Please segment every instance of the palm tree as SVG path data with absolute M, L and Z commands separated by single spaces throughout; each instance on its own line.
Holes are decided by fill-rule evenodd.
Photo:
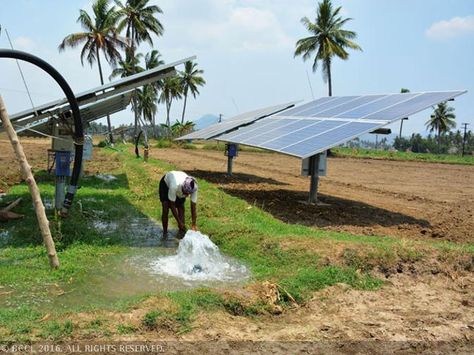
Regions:
M 155 120 L 156 116 L 159 86 L 158 84 L 148 84 L 143 88 L 143 92 L 147 92 L 145 96 L 148 107 L 144 106 L 146 110 L 143 110 L 144 119 L 149 121 L 152 125 L 153 135 L 156 139 L 156 129 Z M 153 50 L 145 55 L 145 68 L 148 70 L 155 68 L 164 64 L 165 62 L 161 59 L 161 55 L 158 50 Z M 147 113 L 144 112 L 147 111 Z
M 191 121 L 187 121 L 183 123 L 182 123 L 177 120 L 176 121 L 171 127 L 171 134 L 173 138 L 182 136 L 183 135 L 187 134 L 193 131 L 195 124 L 195 123 Z
M 118 77 L 124 78 L 133 74 L 141 72 L 145 69 L 140 66 L 140 61 L 144 54 L 138 53 L 132 58 L 128 52 L 124 59 L 119 59 L 114 67 L 110 76 L 109 77 L 109 81 L 113 78 Z
M 144 71 L 144 68 L 140 66 L 140 61 L 144 54 L 138 53 L 132 57 L 131 52 L 127 51 L 124 59 L 120 59 L 116 65 L 113 69 L 109 79 L 117 77 L 123 78 Z M 135 116 L 135 125 L 140 120 L 138 108 L 138 102 L 137 102 L 139 94 L 138 90 L 135 90 L 132 95 L 132 110 Z M 136 135 L 136 125 L 135 127 L 135 137 Z
M 143 88 L 138 90 L 138 95 L 137 99 L 138 107 L 137 107 L 143 118 L 145 122 L 153 123 L 157 110 L 157 92 L 155 88 L 151 85 L 145 85 Z
M 109 7 L 109 0 L 96 0 L 92 6 L 93 14 L 92 18 L 85 10 L 80 10 L 80 14 L 77 21 L 83 27 L 84 32 L 73 33 L 65 37 L 58 48 L 60 52 L 65 50 L 67 46 L 73 48 L 83 44 L 81 55 L 81 64 L 84 65 L 85 58 L 91 66 L 97 61 L 100 77 L 101 86 L 104 82 L 102 68 L 100 57 L 100 51 L 104 54 L 106 61 L 114 65 L 120 57 L 118 49 L 122 49 L 126 48 L 127 44 L 126 40 L 118 35 L 117 24 L 118 20 L 118 16 L 114 6 Z M 108 128 L 111 142 L 113 143 L 113 137 L 111 131 L 110 115 L 107 115 Z
M 202 76 L 199 76 L 205 72 L 197 68 L 197 64 L 190 61 L 185 63 L 185 70 L 182 72 L 180 72 L 182 89 L 184 97 L 184 101 L 181 122 L 181 124 L 184 124 L 184 119 L 186 107 L 188 91 L 189 93 L 189 90 L 195 99 L 198 93 L 199 94 L 198 86 L 203 86 L 206 82 Z
M 425 124 L 429 131 L 430 132 L 436 131 L 437 135 L 438 153 L 440 153 L 440 140 L 441 134 L 447 132 L 452 128 L 456 128 L 455 116 L 453 107 L 448 106 L 447 102 L 439 103 L 430 118 Z
M 145 148 L 148 148 L 148 136 L 146 122 L 147 121 L 151 122 L 156 114 L 157 110 L 157 103 L 156 105 L 157 95 L 156 90 L 150 85 L 145 85 L 142 89 L 138 89 L 135 91 L 137 95 L 137 99 L 136 101 L 137 105 L 136 109 L 139 113 L 139 120 L 140 124 L 143 128 L 142 130 L 144 134 L 144 144 Z M 141 117 L 144 117 L 142 122 Z
M 301 18 L 301 22 L 312 35 L 297 41 L 294 56 L 302 55 L 303 60 L 307 60 L 315 53 L 312 69 L 315 73 L 319 62 L 322 62 L 323 80 L 328 82 L 328 86 L 329 96 L 332 96 L 332 82 L 331 65 L 334 55 L 344 60 L 348 60 L 349 54 L 345 49 L 349 48 L 357 50 L 361 50 L 360 46 L 352 41 L 358 36 L 355 32 L 341 29 L 351 18 L 342 19 L 339 15 L 341 7 L 333 9 L 331 0 L 324 0 L 318 4 L 317 14 L 314 24 L 306 17 Z
M 130 39 L 130 44 L 129 49 L 133 52 L 140 43 L 144 41 L 153 46 L 153 42 L 150 33 L 151 32 L 158 36 L 162 36 L 164 29 L 159 20 L 156 17 L 157 14 L 161 14 L 162 12 L 161 8 L 155 5 L 148 5 L 149 0 L 126 0 L 125 3 L 115 0 L 116 3 L 119 8 L 118 13 L 120 18 L 119 27 L 118 25 L 119 31 L 125 30 L 126 37 Z
M 182 90 L 180 78 L 176 76 L 171 77 L 167 77 L 160 81 L 159 86 L 160 84 L 161 93 L 159 98 L 159 102 L 165 103 L 166 107 L 166 125 L 170 133 L 171 130 L 170 119 L 170 111 L 173 99 L 180 99 L 182 96 Z
M 132 58 L 134 55 L 136 46 L 145 41 L 152 45 L 153 43 L 150 33 L 160 36 L 164 33 L 164 29 L 160 21 L 156 18 L 157 14 L 161 14 L 162 12 L 161 8 L 155 5 L 148 5 L 149 0 L 127 0 L 123 3 L 118 0 L 114 0 L 119 8 L 118 13 L 120 19 L 118 27 L 119 31 L 125 30 L 125 35 L 130 41 L 130 45 L 127 50 Z M 135 136 L 137 133 L 138 112 L 135 111 Z

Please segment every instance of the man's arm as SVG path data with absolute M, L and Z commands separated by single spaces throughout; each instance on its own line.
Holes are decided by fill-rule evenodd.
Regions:
M 197 229 L 196 224 L 197 217 L 196 208 L 196 203 L 195 203 L 191 201 L 191 211 L 192 221 L 192 225 L 191 229 L 194 231 L 198 230 Z
M 180 221 L 177 209 L 175 203 L 175 201 L 169 201 L 169 206 L 176 221 L 177 221 L 179 229 L 182 231 L 186 229 L 185 226 L 184 221 Z

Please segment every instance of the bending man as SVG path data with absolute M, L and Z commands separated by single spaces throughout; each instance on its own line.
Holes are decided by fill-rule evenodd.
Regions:
M 190 195 L 191 205 L 192 226 L 191 229 L 195 231 L 197 230 L 196 225 L 197 214 L 196 213 L 197 193 L 198 187 L 196 180 L 192 177 L 181 171 L 170 171 L 164 175 L 160 181 L 159 188 L 159 194 L 162 207 L 162 217 L 163 235 L 166 235 L 168 231 L 168 222 L 169 208 L 171 211 L 178 224 L 180 232 L 186 232 L 185 221 L 185 203 L 186 197 Z

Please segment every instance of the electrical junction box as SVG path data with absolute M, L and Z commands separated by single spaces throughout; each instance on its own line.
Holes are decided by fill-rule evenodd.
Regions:
M 238 156 L 238 145 L 236 144 L 226 144 L 225 149 L 225 156 L 231 157 L 235 157 Z
M 56 151 L 55 154 L 55 175 L 58 176 L 71 176 L 70 164 L 71 162 L 71 152 L 67 151 Z
M 52 130 L 53 139 L 52 137 L 52 145 L 51 149 L 55 151 L 67 151 L 72 152 L 75 150 L 74 146 L 74 142 L 69 128 L 59 123 L 54 123 Z
M 319 154 L 319 160 L 318 175 L 321 176 L 326 176 L 327 166 L 327 151 L 323 151 L 325 152 Z M 307 158 L 302 160 L 301 176 L 309 176 L 310 174 L 309 170 L 310 164 L 310 158 Z

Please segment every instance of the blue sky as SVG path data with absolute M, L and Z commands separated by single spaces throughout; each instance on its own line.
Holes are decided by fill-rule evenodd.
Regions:
M 304 15 L 313 20 L 317 1 L 301 0 L 150 0 L 164 9 L 160 19 L 165 28 L 164 37 L 154 38 L 154 48 L 159 50 L 167 62 L 195 55 L 207 81 L 198 98 L 189 100 L 188 119 L 195 119 L 205 114 L 223 114 L 225 118 L 257 108 L 294 100 L 312 100 L 307 77 L 308 72 L 315 97 L 325 96 L 328 90 L 320 72 L 313 73 L 310 64 L 293 57 L 295 42 L 308 34 L 299 21 Z M 352 52 L 348 61 L 335 60 L 333 66 L 333 95 L 388 93 L 397 92 L 403 87 L 415 92 L 466 89 L 470 91 L 450 104 L 456 108 L 458 126 L 467 121 L 474 128 L 474 0 L 334 0 L 334 5 L 343 7 L 342 16 L 354 18 L 345 27 L 358 33 L 357 43 L 363 48 L 363 52 Z M 80 7 L 89 11 L 91 0 L 1 0 L 0 25 L 8 30 L 15 48 L 33 53 L 50 62 L 67 78 L 76 93 L 99 85 L 98 67 L 80 66 L 79 49 L 58 53 L 57 46 L 66 35 L 81 30 L 76 21 Z M 11 114 L 31 107 L 15 63 L 9 60 L 0 60 L 0 92 Z M 47 75 L 28 64 L 22 64 L 35 104 L 40 104 L 61 97 L 61 92 Z M 425 123 L 432 111 L 427 110 L 412 117 L 404 125 L 404 134 L 425 132 Z M 113 117 L 113 125 L 131 122 L 133 114 L 129 111 L 125 111 Z M 179 102 L 174 104 L 172 118 L 178 118 L 183 104 Z M 3 30 L 0 39 L 0 47 L 10 47 Z M 157 120 L 165 121 L 165 110 L 160 106 Z M 150 49 L 146 45 L 140 48 L 144 53 Z M 392 129 L 398 133 L 398 123 Z M 107 77 L 111 70 L 106 66 Z

